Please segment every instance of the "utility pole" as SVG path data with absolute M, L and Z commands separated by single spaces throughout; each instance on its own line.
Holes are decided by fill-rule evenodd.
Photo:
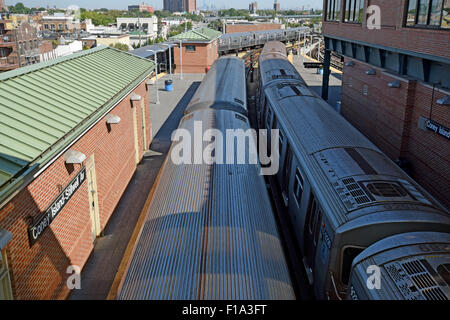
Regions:
M 183 71 L 182 66 L 183 68 L 182 61 L 182 40 L 179 40 L 180 44 L 180 80 L 183 79 Z
M 139 47 L 141 47 L 141 31 L 140 16 L 140 12 L 139 10 L 138 17 L 138 25 L 139 41 Z

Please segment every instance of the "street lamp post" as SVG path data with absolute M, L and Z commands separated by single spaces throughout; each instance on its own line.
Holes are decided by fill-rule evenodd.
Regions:
M 182 58 L 182 40 L 179 40 L 180 46 L 180 79 L 183 79 Z
M 160 104 L 159 97 L 158 80 L 158 68 L 157 55 L 157 51 L 151 50 L 149 49 L 145 51 L 153 52 L 155 60 L 155 67 L 156 77 L 155 81 L 156 91 L 156 104 Z

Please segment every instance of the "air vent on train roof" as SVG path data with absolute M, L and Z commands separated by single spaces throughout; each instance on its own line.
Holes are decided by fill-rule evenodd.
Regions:
M 395 262 L 385 265 L 386 270 L 393 280 L 405 299 L 412 300 L 423 298 L 427 300 L 448 300 L 448 296 L 444 293 L 435 280 L 435 272 L 426 259 L 409 259 L 402 262 Z
M 394 183 L 386 182 L 377 182 L 373 183 L 368 183 L 366 186 L 369 191 L 374 195 L 377 196 L 390 198 L 399 197 L 403 197 L 407 195 L 407 192 L 399 185 Z

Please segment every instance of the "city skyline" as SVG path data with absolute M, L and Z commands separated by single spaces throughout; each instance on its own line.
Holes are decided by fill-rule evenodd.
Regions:
M 45 7 L 50 6 L 52 9 L 54 6 L 64 8 L 70 5 L 77 5 L 84 8 L 94 9 L 98 8 L 121 9 L 127 9 L 128 5 L 137 4 L 144 2 L 140 0 L 135 1 L 111 0 L 97 0 L 93 1 L 85 0 L 44 0 L 40 1 L 32 0 L 15 1 L 7 0 L 5 2 L 9 6 L 14 5 L 19 2 L 21 2 L 28 7 Z M 248 5 L 252 2 L 251 0 L 245 2 L 240 0 L 215 1 L 211 0 L 197 0 L 197 7 L 200 9 L 206 6 L 213 6 L 217 9 L 235 8 L 238 9 L 248 9 Z M 305 0 L 301 1 L 297 0 L 278 0 L 281 6 L 281 10 L 290 9 L 300 9 L 303 7 L 306 9 L 321 9 L 323 4 L 322 0 Z M 274 0 L 258 0 L 258 9 L 273 9 Z M 154 1 L 144 1 L 147 5 L 152 5 L 155 9 L 159 10 L 163 8 L 163 0 L 158 0 Z

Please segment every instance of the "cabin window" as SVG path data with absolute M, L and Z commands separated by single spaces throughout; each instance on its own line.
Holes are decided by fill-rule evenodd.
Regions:
M 196 47 L 193 45 L 187 45 L 186 47 L 186 51 L 189 52 L 194 52 L 196 51 Z
M 407 8 L 406 23 L 405 21 L 406 26 L 427 26 L 437 28 L 443 28 L 445 29 L 450 28 L 450 0 L 409 0 Z
M 351 269 L 353 261 L 357 255 L 361 253 L 365 248 L 348 246 L 344 249 L 342 257 L 341 279 L 342 283 L 346 285 L 348 284 L 351 271 Z
M 299 169 L 298 167 L 296 170 L 294 184 L 294 192 L 295 198 L 298 204 L 300 205 L 302 194 L 303 193 L 304 181 Z
M 341 4 L 341 0 L 328 0 L 327 6 L 326 19 L 328 21 L 340 21 L 340 14 Z
M 361 23 L 362 21 L 363 14 L 364 8 L 364 0 L 346 0 L 345 7 L 345 20 L 346 22 L 350 22 Z

